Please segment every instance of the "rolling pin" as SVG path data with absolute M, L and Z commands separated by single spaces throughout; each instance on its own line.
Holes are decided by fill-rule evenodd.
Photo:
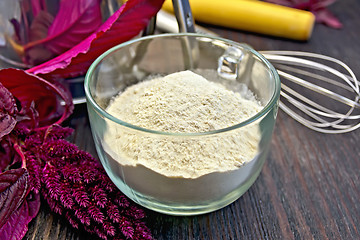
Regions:
M 315 20 L 315 16 L 310 12 L 260 1 L 252 0 L 224 0 L 220 1 L 216 0 L 189 0 L 192 13 L 196 21 L 214 25 L 253 32 L 268 35 L 285 38 L 304 41 L 308 40 L 311 36 Z M 169 12 L 173 12 L 172 0 L 166 0 L 163 5 L 163 9 Z

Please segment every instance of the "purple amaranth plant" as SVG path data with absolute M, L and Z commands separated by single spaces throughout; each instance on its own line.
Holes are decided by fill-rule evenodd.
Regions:
M 36 216 L 40 206 L 40 195 L 42 195 L 54 212 L 65 216 L 72 226 L 83 229 L 104 239 L 152 239 L 150 232 L 143 221 L 145 215 L 142 209 L 128 200 L 115 186 L 108 177 L 99 162 L 87 152 L 79 150 L 77 146 L 64 139 L 74 131 L 69 128 L 63 128 L 57 124 L 64 120 L 72 112 L 72 104 L 65 92 L 35 76 L 20 70 L 10 69 L 2 69 L 0 73 L 0 128 L 4 130 L 1 139 L 1 162 L 3 162 L 0 175 L 0 239 L 21 239 L 26 233 L 28 223 Z M 60 100 L 54 97 L 57 93 L 65 103 L 66 107 L 60 108 L 56 114 L 48 111 L 36 111 L 42 104 L 36 104 L 43 96 Z M 5 82 L 4 78 L 9 77 L 19 77 L 30 88 L 44 91 L 43 93 L 34 95 L 24 91 L 21 81 Z M 50 125 L 43 125 L 50 122 L 54 122 Z M 13 91 L 9 91 L 7 87 Z M 13 96 L 13 92 L 17 97 Z
M 1 83 L 5 76 L 23 76 L 23 81 L 30 85 L 39 85 L 36 89 L 51 88 L 51 84 L 43 81 L 37 77 L 19 70 L 11 69 L 7 70 L 0 70 L 0 128 L 4 130 L 1 140 L 2 156 L 1 162 L 5 162 L 0 174 L 0 239 L 22 239 L 26 233 L 28 223 L 36 216 L 40 206 L 40 195 L 42 195 L 54 212 L 65 216 L 72 226 L 83 229 L 104 239 L 152 239 L 150 232 L 143 221 L 145 216 L 144 211 L 128 200 L 115 186 L 108 177 L 99 162 L 87 152 L 79 150 L 77 146 L 64 139 L 74 131 L 69 128 L 64 128 L 56 124 L 73 110 L 70 106 L 64 108 L 57 114 L 33 114 L 40 105 L 34 104 L 21 104 L 29 101 L 29 96 L 17 98 Z M 5 85 L 19 95 L 23 92 L 20 82 Z M 57 94 L 61 95 L 66 104 L 70 104 L 62 91 L 58 90 Z M 44 127 L 43 123 L 48 124 L 48 119 L 52 119 L 53 124 Z M 33 119 L 29 121 L 34 116 L 41 117 L 47 120 Z M 43 94 L 36 94 L 37 98 Z M 28 108 L 33 108 L 31 112 Z
M 0 69 L 0 239 L 21 240 L 26 233 L 28 223 L 37 215 L 40 205 L 40 194 L 44 197 L 53 211 L 64 215 L 75 228 L 82 228 L 105 239 L 151 239 L 150 231 L 142 221 L 144 217 L 144 212 L 131 202 L 115 187 L 97 161 L 89 154 L 80 150 L 74 145 L 63 139 L 71 133 L 70 129 L 59 127 L 61 123 L 71 115 L 73 108 L 71 95 L 60 83 L 56 81 L 57 77 L 64 78 L 77 76 L 85 73 L 92 61 L 108 48 L 137 36 L 161 7 L 164 0 L 129 0 L 92 34 L 83 41 L 57 57 L 31 69 L 25 71 L 17 69 Z M 41 44 L 54 46 L 63 42 L 63 37 L 42 39 Z M 35 44 L 28 47 L 30 49 L 40 46 Z M 41 9 L 39 5 L 35 12 Z M 46 80 L 38 75 L 45 76 Z M 67 4 L 72 1 L 66 0 Z M 40 2 L 36 0 L 32 3 Z
M 128 200 L 116 187 L 111 181 L 98 161 L 87 152 L 79 150 L 77 146 L 66 141 L 64 137 L 71 133 L 70 129 L 61 127 L 57 125 L 53 125 L 46 131 L 35 132 L 26 138 L 23 149 L 24 153 L 28 156 L 37 156 L 38 162 L 42 163 L 40 167 L 33 167 L 36 171 L 36 179 L 41 179 L 41 193 L 53 211 L 66 217 L 73 227 L 83 229 L 104 239 L 152 239 L 151 233 L 143 221 L 145 215 L 144 211 Z

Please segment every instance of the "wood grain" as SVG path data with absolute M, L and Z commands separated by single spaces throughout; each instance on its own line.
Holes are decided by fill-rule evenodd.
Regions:
M 306 128 L 290 118 L 283 112 L 279 112 L 268 158 L 259 177 L 253 186 L 238 200 L 226 207 L 213 213 L 192 217 L 174 217 L 147 211 L 148 225 L 151 229 L 154 237 L 159 240 L 182 239 L 206 239 L 210 240 L 233 239 L 360 239 L 360 178 L 360 130 L 345 134 L 335 135 L 320 134 Z M 353 69 L 356 75 L 360 78 L 360 2 L 356 0 L 336 1 L 330 8 L 345 26 L 340 30 L 331 29 L 322 25 L 316 25 L 311 39 L 307 42 L 297 42 L 227 29 L 222 29 L 211 26 L 206 26 L 226 38 L 240 42 L 246 42 L 258 50 L 297 50 L 321 53 L 343 60 Z M 25 239 L 97 239 L 71 227 L 62 217 L 51 213 L 44 203 L 39 215 L 31 223 Z M 84 106 L 78 106 L 73 116 L 66 123 L 77 130 L 71 140 L 95 156 L 96 154 Z

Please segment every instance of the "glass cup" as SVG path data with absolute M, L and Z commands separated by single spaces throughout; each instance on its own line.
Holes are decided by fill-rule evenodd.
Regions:
M 248 190 L 258 177 L 267 155 L 278 109 L 278 102 L 280 94 L 280 80 L 274 67 L 260 54 L 247 45 L 220 38 L 188 33 L 182 34 L 163 34 L 144 37 L 121 44 L 105 52 L 91 65 L 85 78 L 85 91 L 92 133 L 100 160 L 110 178 L 123 193 L 138 204 L 158 212 L 173 215 L 195 215 L 217 210 L 233 202 Z M 155 76 L 163 76 L 185 70 L 190 70 L 201 75 L 210 81 L 220 83 L 228 89 L 241 94 L 245 98 L 253 98 L 263 106 L 258 113 L 227 128 L 197 133 L 186 132 L 178 133 L 157 131 L 153 129 L 146 129 L 119 119 L 109 113 L 107 109 L 112 100 L 128 87 Z M 172 164 L 185 159 L 189 162 L 176 166 L 194 175 L 179 174 L 175 171 L 170 174 L 156 167 L 154 163 Z M 220 167 L 222 162 L 231 157 L 246 159 L 233 168 L 225 170 Z M 207 168 L 206 163 L 212 157 L 220 166 L 201 174 L 199 173 Z

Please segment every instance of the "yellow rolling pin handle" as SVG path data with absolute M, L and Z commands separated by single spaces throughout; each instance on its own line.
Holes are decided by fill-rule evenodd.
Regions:
M 240 0 L 224 0 L 220 1 L 216 0 L 189 0 L 193 16 L 196 21 L 231 28 L 253 32 L 268 35 L 304 41 L 309 39 L 311 36 L 315 20 L 315 16 L 310 12 L 260 1 Z M 172 4 L 172 0 L 166 0 L 163 5 L 163 9 L 169 12 L 173 12 Z

